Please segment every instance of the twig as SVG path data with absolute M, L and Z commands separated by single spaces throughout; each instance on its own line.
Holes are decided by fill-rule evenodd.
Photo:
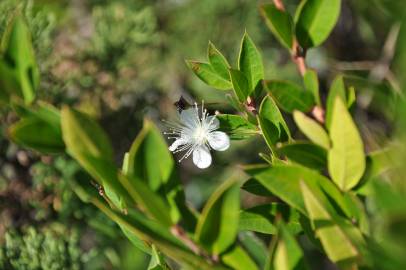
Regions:
M 301 76 L 304 76 L 306 72 L 307 68 L 305 61 L 305 57 L 306 53 L 300 46 L 296 38 L 294 38 L 293 43 L 291 50 L 292 59 L 293 61 L 296 65 L 299 72 Z M 325 115 L 324 110 L 322 107 L 316 105 L 312 110 L 311 113 L 314 118 L 319 122 L 323 124 L 325 122 L 324 115 Z M 284 5 L 283 0 L 273 0 L 274 3 L 277 9 L 278 9 L 285 12 L 286 9 Z
M 179 239 L 197 255 L 201 255 L 207 259 L 210 264 L 218 263 L 219 261 L 218 257 L 216 256 L 211 257 L 198 246 L 193 240 L 189 238 L 184 230 L 178 225 L 173 225 L 170 230 L 173 235 Z

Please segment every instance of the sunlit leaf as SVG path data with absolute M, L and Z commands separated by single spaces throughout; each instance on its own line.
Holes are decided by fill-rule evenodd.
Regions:
M 10 22 L 2 38 L 0 62 L 0 81 L 2 88 L 0 96 L 15 95 L 21 96 L 26 103 L 30 103 L 34 100 L 36 91 L 39 85 L 39 70 L 36 61 L 31 39 L 31 35 L 24 19 L 21 14 L 17 13 Z
M 230 66 L 225 58 L 221 53 L 214 45 L 213 43 L 209 42 L 207 55 L 208 53 L 208 59 L 211 66 L 214 71 L 224 79 L 228 81 L 230 80 L 229 75 L 229 71 Z
M 280 222 L 278 228 L 279 233 L 278 236 L 278 241 L 274 256 L 274 262 L 273 260 L 274 269 L 283 270 L 303 270 L 307 268 L 304 262 L 304 255 L 302 250 L 300 246 L 291 232 L 286 225 L 282 222 Z
M 244 102 L 251 93 L 253 89 L 250 87 L 248 79 L 244 74 L 244 73 L 238 70 L 233 69 L 229 69 L 229 72 L 234 91 L 240 102 Z
M 264 79 L 264 72 L 263 67 L 262 58 L 258 50 L 252 40 L 246 32 L 242 39 L 241 44 L 238 61 L 238 68 L 247 78 L 250 91 L 253 91 L 261 80 Z
M 233 269 L 238 270 L 258 270 L 258 268 L 255 263 L 250 257 L 244 249 L 237 245 L 234 245 L 233 247 L 223 254 L 221 258 L 224 263 L 225 264 Z
M 365 157 L 363 143 L 357 128 L 350 115 L 341 98 L 337 97 L 334 104 L 334 109 L 332 116 L 330 135 L 332 147 L 329 151 L 328 158 L 328 170 L 334 182 L 343 190 L 348 190 L 357 185 L 363 174 L 365 169 Z
M 186 60 L 186 62 L 189 68 L 204 82 L 208 85 L 214 88 L 221 90 L 227 90 L 232 88 L 232 86 L 231 82 L 225 79 L 216 72 L 210 64 L 196 61 Z
M 304 75 L 303 79 L 306 90 L 310 91 L 313 94 L 314 98 L 315 101 L 317 105 L 321 106 L 321 104 L 319 92 L 319 85 L 318 76 L 316 71 L 312 69 L 307 69 Z
M 324 42 L 330 34 L 337 22 L 340 12 L 341 4 L 341 0 L 306 0 L 298 10 L 300 12 L 297 16 L 296 27 L 296 35 L 300 45 L 305 48 L 309 48 L 317 46 Z
M 274 145 L 278 142 L 282 141 L 286 141 L 290 139 L 290 132 L 284 119 L 282 115 L 277 106 L 271 97 L 266 96 L 263 100 L 260 106 L 258 119 L 261 129 L 263 135 L 267 144 L 272 151 L 274 151 Z
M 293 21 L 289 13 L 285 11 L 279 10 L 275 5 L 271 4 L 266 4 L 262 6 L 261 5 L 260 10 L 262 15 L 266 22 L 266 23 L 271 31 L 275 36 L 281 44 L 290 50 L 292 48 L 294 27 Z
M 344 80 L 342 75 L 338 75 L 334 80 L 332 83 L 327 97 L 326 106 L 325 124 L 328 130 L 330 129 L 331 123 L 332 113 L 334 109 L 334 106 L 335 100 L 337 96 L 341 98 L 343 102 L 347 103 L 346 94 Z
M 323 127 L 314 120 L 299 111 L 294 111 L 293 113 L 293 117 L 295 121 L 295 122 L 304 135 L 308 138 L 314 143 L 326 149 L 330 149 L 330 140 L 327 133 L 326 132 Z

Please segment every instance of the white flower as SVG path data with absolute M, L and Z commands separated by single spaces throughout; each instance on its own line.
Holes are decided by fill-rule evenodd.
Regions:
M 206 109 L 204 109 L 202 104 L 201 113 L 199 113 L 199 109 L 196 103 L 195 103 L 193 108 L 181 111 L 180 116 L 180 123 L 166 123 L 169 127 L 170 132 L 163 133 L 171 135 L 168 139 L 176 139 L 169 148 L 170 151 L 174 153 L 186 151 L 179 161 L 179 162 L 188 157 L 193 153 L 193 163 L 199 168 L 203 169 L 208 167 L 211 165 L 212 159 L 210 152 L 210 148 L 219 151 L 224 151 L 229 148 L 230 142 L 228 135 L 225 133 L 220 131 L 216 131 L 219 127 L 219 122 L 216 116 L 209 116 Z

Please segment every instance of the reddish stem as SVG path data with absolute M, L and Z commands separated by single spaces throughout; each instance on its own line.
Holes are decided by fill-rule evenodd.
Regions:
M 302 52 L 300 47 L 296 39 L 296 37 L 293 41 L 293 45 L 291 50 L 292 58 L 293 61 L 296 65 L 301 76 L 305 74 L 307 69 L 305 61 L 305 52 Z M 314 118 L 318 121 L 323 124 L 325 120 L 324 117 L 324 110 L 323 108 L 319 106 L 315 106 L 312 110 L 311 112 Z M 284 5 L 283 0 L 273 0 L 274 3 L 277 9 L 284 11 L 286 10 Z

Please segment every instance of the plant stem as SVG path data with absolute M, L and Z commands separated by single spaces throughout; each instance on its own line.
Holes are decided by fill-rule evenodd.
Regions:
M 296 38 L 294 38 L 293 41 L 293 45 L 291 49 L 292 61 L 295 63 L 300 74 L 303 77 L 306 72 L 307 69 L 305 61 L 305 56 L 306 52 L 302 50 L 299 44 L 298 43 Z M 324 110 L 322 107 L 316 105 L 312 110 L 311 113 L 314 118 L 319 122 L 323 124 L 325 122 L 324 115 L 325 115 Z M 284 12 L 286 11 L 286 9 L 284 5 L 283 0 L 273 0 L 274 3 L 277 9 Z

